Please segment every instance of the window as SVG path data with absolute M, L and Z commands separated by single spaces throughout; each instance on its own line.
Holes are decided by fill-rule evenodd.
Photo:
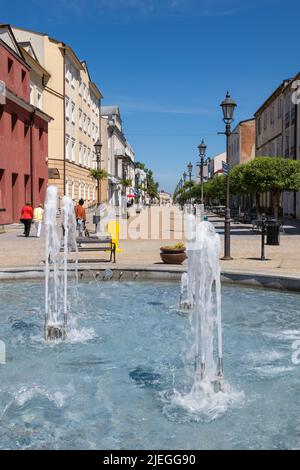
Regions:
M 42 93 L 41 91 L 37 91 L 37 106 L 41 111 L 42 109 Z
M 66 119 L 70 120 L 68 119 L 70 119 L 69 108 L 70 101 L 68 97 L 65 97 L 65 109 Z
M 71 115 L 72 123 L 75 124 L 75 103 L 73 102 L 71 102 Z
M 72 190 L 71 195 L 71 196 L 74 201 L 75 197 L 75 184 L 74 179 L 72 179 L 71 192 Z
M 70 156 L 69 151 L 69 144 L 70 140 L 69 136 L 66 136 L 65 143 L 65 152 L 66 160 L 69 160 Z
M 84 145 L 83 154 L 83 165 L 86 166 L 87 166 L 87 149 Z
M 83 123 L 83 129 L 86 134 L 87 128 L 87 116 L 88 115 L 84 114 Z
M 30 84 L 30 104 L 33 105 L 34 105 L 34 88 L 32 84 Z
M 87 124 L 88 134 L 90 137 L 91 133 L 90 135 L 91 128 L 91 121 L 89 117 L 88 119 L 88 126 Z
M 98 126 L 95 126 L 95 130 L 94 139 L 92 140 L 97 140 L 98 136 Z
M 91 167 L 91 151 L 92 150 L 88 149 L 88 158 L 87 165 L 90 169 Z
M 81 195 L 82 191 L 82 187 L 81 182 L 79 179 L 78 186 L 78 198 L 81 199 L 82 197 L 82 193 Z
M 76 72 L 74 68 L 72 66 L 71 71 L 71 86 L 74 90 L 75 88 L 76 78 L 75 74 L 76 76 Z
M 81 109 L 79 109 L 79 128 L 82 129 L 82 120 L 83 114 Z
M 8 59 L 8 72 L 9 74 L 12 70 L 13 64 L 13 60 L 9 58 Z
M 4 203 L 5 185 L 5 177 L 4 175 L 5 171 L 4 169 L 0 169 L 0 207 L 4 208 Z
M 86 86 L 87 85 L 83 84 L 83 98 L 86 102 Z
M 93 185 L 92 194 L 92 200 L 95 201 L 95 188 Z
M 82 164 L 82 155 L 83 147 L 81 142 L 79 145 L 79 164 Z
M 66 179 L 66 189 L 65 190 L 66 196 L 69 196 L 69 180 L 67 176 Z
M 25 80 L 26 76 L 26 71 L 22 69 L 21 74 L 21 78 L 22 84 Z
M 258 135 L 261 135 L 261 119 L 259 116 L 257 123 L 258 131 Z
M 30 123 L 27 121 L 25 121 L 24 124 L 24 139 L 26 139 L 29 134 L 28 132 L 30 127 Z
M 86 183 L 84 183 L 83 192 L 83 199 L 86 200 Z
M 72 139 L 72 147 L 71 156 L 72 162 L 75 162 L 76 160 L 76 143 L 75 139 Z
M 272 105 L 270 113 L 270 124 L 273 125 L 274 125 L 274 105 Z
M 264 115 L 264 130 L 268 129 L 267 128 L 267 112 L 265 112 Z
M 16 129 L 18 119 L 17 114 L 13 113 L 11 115 L 11 132 L 13 133 Z
M 65 68 L 65 79 L 68 83 L 72 80 L 72 76 L 71 67 L 68 63 L 66 63 Z
M 80 78 L 79 85 L 79 95 L 82 96 L 82 90 L 83 84 Z

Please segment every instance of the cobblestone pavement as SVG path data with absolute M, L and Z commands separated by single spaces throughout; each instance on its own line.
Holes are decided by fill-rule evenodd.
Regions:
M 266 253 L 267 261 L 260 261 L 261 235 L 252 231 L 252 225 L 232 224 L 232 261 L 221 261 L 222 269 L 271 274 L 300 276 L 300 221 L 287 221 L 284 226 L 285 233 L 281 234 L 280 246 L 266 246 Z M 150 211 L 144 211 L 142 220 L 135 217 L 129 218 L 129 231 L 135 228 L 135 238 L 138 238 L 140 232 L 150 235 L 152 230 L 156 239 L 120 239 L 121 252 L 117 254 L 117 266 L 148 266 L 161 264 L 159 252 L 161 246 L 177 243 L 185 239 L 179 210 L 165 209 L 161 212 L 159 228 L 151 229 L 151 224 L 145 228 L 151 217 Z M 0 268 L 15 267 L 43 266 L 44 252 L 44 238 L 38 239 L 34 237 L 34 227 L 29 238 L 24 238 L 22 226 L 17 224 L 6 227 L 6 232 L 0 235 Z M 93 253 L 81 253 L 79 258 L 104 260 L 109 258 L 108 254 L 102 252 L 97 254 Z M 224 221 L 216 216 L 210 216 L 210 221 L 213 222 L 223 241 L 223 229 Z M 169 223 L 167 219 L 168 210 L 172 212 Z M 164 220 L 165 228 L 161 227 Z M 90 222 L 89 228 L 93 227 Z

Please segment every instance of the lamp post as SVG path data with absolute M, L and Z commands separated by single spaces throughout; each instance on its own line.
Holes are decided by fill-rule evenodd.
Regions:
M 94 217 L 95 231 L 98 232 L 98 226 L 100 222 L 100 217 L 101 197 L 101 183 L 99 178 L 98 176 L 97 183 L 97 205 L 98 213 L 97 215 L 97 210 Z M 101 170 L 101 155 L 102 145 L 99 138 L 98 139 L 94 145 L 95 152 L 96 156 L 97 171 Z
M 192 174 L 193 166 L 191 162 L 190 162 L 187 167 L 188 171 L 190 186 L 190 205 L 192 205 Z
M 230 96 L 228 91 L 225 98 L 220 105 L 223 112 L 223 120 L 225 124 L 225 129 L 226 141 L 226 160 L 227 166 L 229 163 L 229 138 L 231 134 L 231 124 L 234 120 L 233 118 L 235 107 L 237 106 Z M 231 222 L 230 205 L 230 187 L 229 170 L 229 166 L 228 168 L 226 190 L 226 204 L 225 219 L 224 242 L 224 255 L 223 260 L 232 260 L 231 254 L 230 237 L 230 226 Z
M 201 203 L 203 206 L 204 202 L 204 177 L 203 173 L 204 167 L 204 162 L 206 154 L 206 151 L 207 147 L 202 138 L 202 141 L 200 145 L 198 146 L 200 159 L 200 168 L 201 188 Z
M 187 178 L 187 174 L 185 171 L 183 174 L 183 182 L 185 183 Z

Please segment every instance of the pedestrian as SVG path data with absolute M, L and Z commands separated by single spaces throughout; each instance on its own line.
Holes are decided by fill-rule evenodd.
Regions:
M 76 205 L 75 210 L 76 219 L 77 223 L 77 228 L 79 233 L 79 237 L 83 237 L 83 232 L 85 228 L 86 217 L 86 213 L 84 207 L 83 208 L 84 204 L 85 201 L 82 199 L 80 199 L 78 205 Z
M 42 204 L 38 204 L 40 205 L 34 210 L 33 221 L 35 225 L 36 233 L 36 237 L 39 238 L 40 238 L 43 219 L 44 213 L 43 206 Z
M 24 225 L 24 233 L 25 237 L 29 237 L 30 233 L 31 226 L 33 218 L 33 212 L 32 203 L 26 203 L 23 207 L 21 213 L 21 221 Z

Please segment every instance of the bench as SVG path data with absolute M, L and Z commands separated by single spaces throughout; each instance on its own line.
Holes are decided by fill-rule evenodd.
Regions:
M 116 244 L 113 242 L 111 237 L 104 237 L 91 236 L 87 237 L 77 237 L 78 252 L 89 252 L 106 251 L 110 251 L 110 257 L 109 262 L 116 263 Z

